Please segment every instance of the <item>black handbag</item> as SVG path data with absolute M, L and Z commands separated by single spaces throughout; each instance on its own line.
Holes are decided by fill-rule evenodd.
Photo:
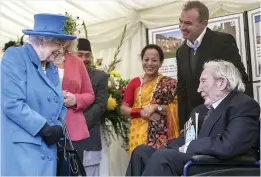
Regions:
M 64 146 L 63 146 L 59 143 L 58 142 L 57 159 L 57 176 L 87 176 L 82 162 L 79 157 L 77 150 L 74 149 L 71 139 L 64 120 L 59 118 L 58 120 L 62 123 L 64 136 Z M 69 143 L 67 143 L 66 139 L 67 137 L 67 139 Z

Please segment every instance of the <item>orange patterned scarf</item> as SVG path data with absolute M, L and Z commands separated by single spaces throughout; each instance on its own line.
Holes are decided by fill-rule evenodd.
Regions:
M 169 77 L 162 77 L 157 87 L 153 96 L 152 103 L 152 104 L 167 105 L 168 105 L 167 114 L 167 116 L 161 116 L 161 119 L 158 121 L 149 121 L 148 130 L 148 145 L 149 145 L 157 149 L 162 148 L 167 146 L 167 142 L 169 138 L 170 139 L 175 138 L 179 136 L 179 124 L 177 112 L 177 100 L 175 99 L 176 91 L 176 80 L 173 79 Z

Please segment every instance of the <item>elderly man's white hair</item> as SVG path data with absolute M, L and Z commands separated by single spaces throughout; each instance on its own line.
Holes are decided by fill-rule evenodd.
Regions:
M 216 79 L 225 78 L 229 81 L 228 82 L 227 88 L 229 92 L 234 91 L 232 90 L 244 92 L 245 90 L 245 86 L 242 80 L 242 79 L 241 75 L 239 71 L 232 63 L 222 60 L 213 60 L 215 61 L 210 61 L 205 63 L 203 67 L 204 69 L 207 68 L 212 67 L 213 69 L 213 77 Z

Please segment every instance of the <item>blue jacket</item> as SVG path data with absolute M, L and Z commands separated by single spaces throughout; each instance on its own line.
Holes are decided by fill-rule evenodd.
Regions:
M 66 109 L 63 105 L 63 97 L 57 69 L 54 64 L 48 64 L 46 70 L 46 75 L 42 70 L 39 58 L 30 44 L 26 44 L 22 47 L 16 48 L 12 47 L 7 50 L 4 55 L 1 64 L 1 149 L 1 175 L 6 176 L 10 175 L 15 176 L 56 176 L 56 145 L 47 146 L 41 136 L 36 135 L 46 122 L 50 125 L 61 125 L 57 119 L 60 117 L 64 119 L 66 113 Z

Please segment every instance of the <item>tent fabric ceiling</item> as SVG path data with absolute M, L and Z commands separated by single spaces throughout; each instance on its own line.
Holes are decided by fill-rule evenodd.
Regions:
M 94 43 L 107 41 L 110 39 L 116 39 L 116 36 L 120 37 L 120 33 L 125 23 L 130 27 L 139 22 L 141 22 L 148 27 L 153 27 L 171 22 L 173 24 L 177 23 L 181 7 L 185 0 L 22 0 L 24 1 L 16 0 L 2 0 L 0 3 L 0 49 L 4 44 L 4 43 L 10 40 L 15 40 L 22 35 L 22 29 L 33 29 L 33 15 L 37 13 L 50 13 L 63 14 L 66 12 L 75 16 L 79 16 L 87 25 L 91 38 Z M 236 13 L 245 7 L 257 7 L 258 1 L 232 0 L 228 1 L 206 0 L 201 0 L 205 2 L 211 11 L 211 16 L 218 14 Z M 102 36 L 103 36 L 103 40 L 98 39 L 96 38 Z M 166 23 L 162 23 L 165 21 L 169 21 Z M 135 31 L 133 29 L 132 35 Z
M 17 35 L 22 35 L 21 30 L 22 29 L 32 28 L 33 24 L 33 15 L 37 13 L 59 13 L 64 14 L 66 11 L 74 16 L 78 16 L 82 19 L 86 19 L 85 22 L 87 25 L 91 25 L 127 16 L 133 11 L 137 11 L 148 8 L 154 7 L 162 4 L 169 3 L 176 0 L 150 0 L 149 3 L 145 0 L 51 0 L 26 0 L 20 1 L 16 0 L 5 0 L 0 2 L 0 36 L 9 39 L 16 39 Z

